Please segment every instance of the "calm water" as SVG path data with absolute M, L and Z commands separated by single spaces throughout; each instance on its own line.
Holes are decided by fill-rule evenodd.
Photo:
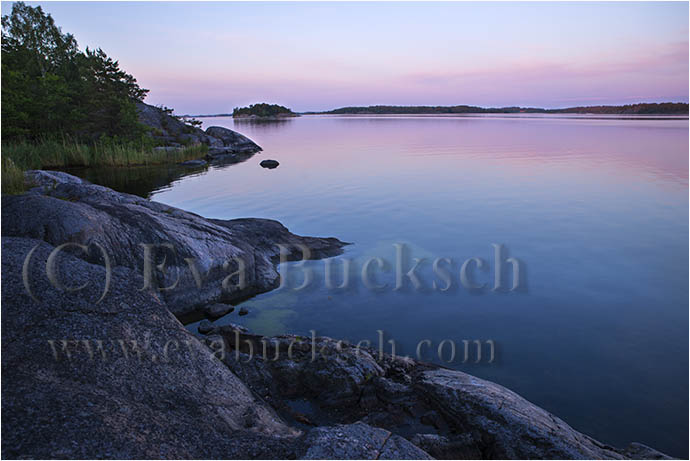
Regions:
M 316 333 L 356 341 L 370 339 L 376 347 L 377 329 L 396 342 L 398 353 L 413 355 L 420 340 L 430 339 L 424 358 L 438 362 L 435 350 L 444 338 L 458 343 L 458 356 L 451 366 L 500 383 L 566 420 L 572 426 L 612 445 L 624 446 L 631 441 L 643 442 L 679 457 L 688 456 L 688 121 L 573 117 L 343 117 L 309 116 L 268 124 L 239 124 L 225 118 L 204 118 L 205 125 L 227 126 L 248 135 L 264 148 L 264 152 L 243 163 L 181 177 L 150 194 L 153 199 L 213 218 L 265 217 L 279 220 L 295 233 L 336 237 L 354 244 L 334 264 L 334 283 L 340 283 L 342 258 L 353 259 L 353 276 L 349 290 L 329 290 L 324 283 L 324 262 L 313 262 L 317 283 L 302 291 L 290 289 L 300 284 L 299 270 L 289 288 L 264 294 L 246 302 L 251 314 L 239 318 L 236 312 L 217 322 L 240 322 L 261 333 Z M 522 287 L 514 292 L 493 292 L 494 243 L 504 244 L 510 255 L 522 261 Z M 407 280 L 407 288 L 395 292 L 395 243 L 405 243 L 408 258 L 427 258 L 418 271 L 426 289 L 417 292 Z M 463 340 L 495 341 L 495 362 L 462 363 Z M 376 273 L 377 282 L 390 284 L 377 293 L 364 287 L 360 275 L 363 262 L 372 256 L 387 260 L 389 273 Z M 471 292 L 459 284 L 460 265 L 470 257 L 482 258 L 488 271 L 473 270 L 473 279 L 490 287 Z M 453 287 L 445 293 L 432 289 L 432 281 L 446 285 L 430 268 L 434 258 L 450 258 Z M 268 157 L 281 162 L 276 170 L 261 169 L 257 164 Z

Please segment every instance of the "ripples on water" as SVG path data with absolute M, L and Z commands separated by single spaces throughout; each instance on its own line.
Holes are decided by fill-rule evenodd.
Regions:
M 618 447 L 637 440 L 683 458 L 688 452 L 688 119 L 629 118 L 568 116 L 416 117 L 352 117 L 306 116 L 273 124 L 234 124 L 230 118 L 206 118 L 203 124 L 227 126 L 248 135 L 264 148 L 264 152 L 241 164 L 176 179 L 152 192 L 152 198 L 212 218 L 259 217 L 278 219 L 295 233 L 335 237 L 354 243 L 343 256 L 359 262 L 376 255 L 394 263 L 394 242 L 406 242 L 412 257 L 453 257 L 455 289 L 445 293 L 385 290 L 376 294 L 359 286 L 345 293 L 330 292 L 322 285 L 300 292 L 285 290 L 264 294 L 246 302 L 251 314 L 240 319 L 234 313 L 218 322 L 242 322 L 261 333 L 316 333 L 352 340 L 377 339 L 377 328 L 396 341 L 401 353 L 413 354 L 420 339 L 432 339 L 435 347 L 443 339 L 495 340 L 497 358 L 494 364 L 455 364 L 451 366 L 499 382 L 565 419 L 571 426 Z M 459 265 L 468 257 L 481 257 L 493 267 L 492 243 L 502 243 L 525 265 L 526 290 L 508 293 L 471 293 L 458 286 Z M 276 170 L 261 169 L 257 164 L 268 157 L 281 162 Z M 428 265 L 420 272 L 428 286 L 435 277 Z M 492 284 L 491 272 L 477 272 L 476 279 Z M 379 278 L 394 284 L 392 272 Z M 322 261 L 312 264 L 323 275 Z

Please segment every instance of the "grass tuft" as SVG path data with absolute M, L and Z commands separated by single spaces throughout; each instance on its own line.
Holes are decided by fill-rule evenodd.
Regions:
M 24 177 L 24 173 L 22 169 L 18 168 L 11 158 L 4 155 L 0 157 L 2 161 L 0 177 L 1 187 L 2 194 L 19 194 L 25 191 Z
M 96 142 L 89 144 L 66 139 L 47 139 L 37 142 L 2 143 L 2 193 L 20 193 L 24 190 L 23 171 L 30 169 L 77 167 L 160 165 L 180 162 L 204 157 L 208 151 L 208 147 L 204 145 L 195 145 L 174 149 L 157 149 L 146 143 L 128 143 L 109 140 Z
M 99 142 L 88 144 L 64 140 L 45 140 L 37 143 L 24 142 L 12 143 L 6 143 L 2 145 L 2 152 L 4 156 L 9 156 L 19 167 L 27 169 L 71 167 L 122 166 L 152 165 L 179 162 L 199 158 L 205 156 L 207 152 L 207 145 L 196 145 L 171 150 L 156 149 L 151 146 L 129 143 L 107 142 Z

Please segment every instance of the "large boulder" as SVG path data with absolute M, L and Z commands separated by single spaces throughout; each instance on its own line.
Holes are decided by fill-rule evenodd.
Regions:
M 211 126 L 206 129 L 205 133 L 210 136 L 220 140 L 225 148 L 231 148 L 233 152 L 256 152 L 262 149 L 250 139 L 234 131 L 227 128 L 216 126 Z
M 136 196 L 116 192 L 105 187 L 88 183 L 65 173 L 29 171 L 26 178 L 36 186 L 27 194 L 2 197 L 2 235 L 41 239 L 55 246 L 70 242 L 89 246 L 89 253 L 77 251 L 76 255 L 92 263 L 105 264 L 99 247 L 104 250 L 113 266 L 125 266 L 143 275 L 147 266 L 152 274 L 151 285 L 157 286 L 172 312 L 179 316 L 203 312 L 206 305 L 217 302 L 233 303 L 239 299 L 275 288 L 280 280 L 275 266 L 280 258 L 279 243 L 288 249 L 287 259 L 302 258 L 301 244 L 310 247 L 313 259 L 340 254 L 344 243 L 334 238 L 313 238 L 294 235 L 278 222 L 264 219 L 210 220 L 195 214 Z M 146 250 L 144 245 L 149 245 L 152 264 L 146 266 Z M 164 270 L 157 266 L 165 261 Z
M 46 279 L 45 264 L 54 246 L 35 239 L 2 237 L 2 458 L 119 458 L 123 459 L 292 457 L 298 432 L 287 425 L 181 325 L 154 292 L 138 290 L 142 280 L 136 272 L 121 266 L 113 269 L 110 293 L 98 303 L 103 288 L 105 268 L 63 253 L 57 260 L 58 272 L 67 286 L 90 284 L 83 290 L 71 293 L 57 289 Z M 26 274 L 35 299 L 24 289 L 22 273 L 25 257 L 34 249 Z
M 484 458 L 525 459 L 621 459 L 626 457 L 614 448 L 601 443 L 573 429 L 560 419 L 502 386 L 461 372 L 444 369 L 425 371 L 415 388 L 429 398 L 458 432 L 470 435 L 471 445 L 475 445 Z
M 261 151 L 260 147 L 248 138 L 232 130 L 220 127 L 212 127 L 204 131 L 199 128 L 187 124 L 182 120 L 173 116 L 167 111 L 161 108 L 149 105 L 142 102 L 136 102 L 136 108 L 140 122 L 150 128 L 149 134 L 155 139 L 164 144 L 173 146 L 203 144 L 209 146 L 209 155 L 213 157 L 221 155 L 228 155 L 234 153 L 251 154 Z

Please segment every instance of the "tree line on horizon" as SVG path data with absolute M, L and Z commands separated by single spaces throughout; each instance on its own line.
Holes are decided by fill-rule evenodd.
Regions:
M 584 106 L 556 109 L 512 107 L 494 108 L 484 108 L 476 106 L 463 105 L 447 106 L 399 106 L 383 105 L 352 107 L 345 107 L 327 111 L 310 113 L 331 114 L 379 114 L 398 115 L 429 114 L 470 114 L 493 113 L 572 113 L 634 115 L 651 115 L 655 114 L 674 115 L 688 115 L 688 103 L 677 103 L 667 102 L 665 103 L 643 103 L 614 106 Z
M 253 104 L 247 107 L 235 107 L 232 114 L 233 117 L 254 116 L 261 117 L 284 116 L 292 116 L 297 115 L 288 108 L 277 104 L 257 103 L 258 104 Z

